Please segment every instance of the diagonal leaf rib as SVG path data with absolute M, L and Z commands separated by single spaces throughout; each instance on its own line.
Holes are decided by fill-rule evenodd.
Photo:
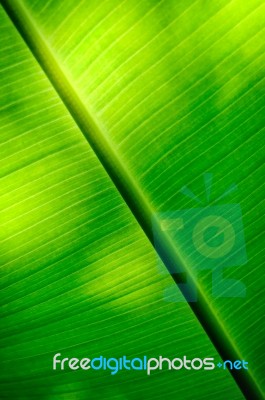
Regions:
M 70 113 L 89 143 L 130 209 L 151 243 L 154 245 L 152 222 L 154 218 L 154 211 L 145 196 L 105 135 L 100 125 L 90 113 L 80 98 L 46 42 L 24 7 L 19 1 L 3 0 L 2 3 L 7 13 L 24 39 Z M 178 284 L 179 272 L 184 270 L 196 287 L 198 294 L 198 301 L 190 304 L 190 306 L 223 359 L 241 359 L 240 353 L 226 331 L 224 327 L 207 300 L 203 292 L 196 282 L 188 268 L 176 253 L 175 248 L 167 234 L 161 230 L 157 220 L 158 230 L 157 234 L 160 250 L 160 256 L 169 271 L 175 271 L 173 278 Z M 251 372 L 244 370 L 231 370 L 231 373 L 247 399 L 263 399 L 261 391 Z

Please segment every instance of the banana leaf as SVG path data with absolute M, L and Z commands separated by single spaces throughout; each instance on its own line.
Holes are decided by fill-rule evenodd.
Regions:
M 8 399 L 170 399 L 174 397 L 181 399 L 262 399 L 265 387 L 264 372 L 264 305 L 262 224 L 264 167 L 264 2 L 260 0 L 172 1 L 103 0 L 59 1 L 2 0 L 1 14 L 1 85 L 2 91 L 0 147 L 1 151 L 1 339 L 1 396 Z M 231 359 L 248 360 L 249 370 L 158 370 L 147 376 L 141 371 L 120 371 L 114 375 L 107 371 L 61 371 L 52 369 L 52 357 L 58 352 L 67 357 L 160 357 L 214 357 L 216 363 Z M 236 239 L 236 248 L 222 265 L 198 256 L 190 227 L 217 214 L 218 221 L 230 220 Z M 216 233 L 212 246 L 218 246 L 226 231 Z M 173 224 L 181 220 L 189 225 L 184 230 Z

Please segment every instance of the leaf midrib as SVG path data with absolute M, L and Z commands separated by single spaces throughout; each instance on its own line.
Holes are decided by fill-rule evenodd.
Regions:
M 198 293 L 198 302 L 188 303 L 210 339 L 223 359 L 242 359 L 239 351 L 230 337 L 221 321 L 216 315 L 211 305 L 208 301 L 199 285 L 195 280 L 190 270 L 176 252 L 175 247 L 167 233 L 160 228 L 158 220 L 153 209 L 135 180 L 104 133 L 104 129 L 84 104 L 68 78 L 66 73 L 59 64 L 53 52 L 37 27 L 23 4 L 15 0 L 2 0 L 2 4 L 10 18 L 30 49 L 64 104 L 90 145 L 144 232 L 154 247 L 153 226 L 154 220 L 157 226 L 157 240 L 161 249 L 159 254 L 165 265 L 172 275 L 176 283 L 180 283 L 178 277 L 180 271 L 184 271 L 190 278 Z M 242 370 L 230 370 L 231 374 L 246 397 L 252 400 L 263 399 L 261 389 L 250 371 Z

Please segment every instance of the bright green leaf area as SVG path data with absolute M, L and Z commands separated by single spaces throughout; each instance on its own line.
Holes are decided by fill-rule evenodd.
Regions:
M 174 284 L 168 272 L 160 269 L 157 255 L 145 234 L 50 82 L 4 10 L 1 8 L 1 84 L 2 90 L 0 152 L 1 289 L 2 317 L 0 345 L 1 349 L 1 394 L 8 399 L 101 399 L 131 400 L 136 399 L 244 399 L 229 372 L 216 369 L 212 371 L 156 371 L 148 377 L 144 371 L 122 371 L 112 377 L 109 371 L 52 371 L 52 356 L 59 352 L 68 357 L 143 357 L 214 357 L 217 362 L 221 358 L 183 297 L 181 302 L 165 302 L 164 290 Z M 57 1 L 23 0 L 25 8 L 54 56 L 92 116 L 100 123 L 102 135 L 110 144 L 143 193 L 150 207 L 157 213 L 197 208 L 195 201 L 179 192 L 186 185 L 202 200 L 202 207 L 213 204 L 234 183 L 238 190 L 229 194 L 219 204 L 239 203 L 242 209 L 247 263 L 224 270 L 225 277 L 242 281 L 247 289 L 245 298 L 216 298 L 212 293 L 212 271 L 206 270 L 199 274 L 200 285 L 227 333 L 244 359 L 248 361 L 253 378 L 264 390 L 264 305 L 262 301 L 264 251 L 261 247 L 264 169 L 264 49 L 265 45 L 264 24 L 265 8 L 263 0 L 169 1 Z M 207 203 L 203 175 L 208 172 L 213 174 L 211 197 Z M 196 266 L 192 254 L 181 254 L 192 271 Z

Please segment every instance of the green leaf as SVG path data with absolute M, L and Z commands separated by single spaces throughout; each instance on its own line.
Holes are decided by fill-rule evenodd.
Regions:
M 1 342 L 1 358 L 3 362 L 3 393 L 6 398 L 88 398 L 98 399 L 171 398 L 173 394 L 186 399 L 213 397 L 243 398 L 227 371 L 163 371 L 150 377 L 123 371 L 118 374 L 58 373 L 52 370 L 52 356 L 59 351 L 67 357 L 103 355 L 111 357 L 148 355 L 152 358 L 161 354 L 172 358 L 185 354 L 194 357 L 218 356 L 213 344 L 224 359 L 246 359 L 251 366 L 249 370 L 231 371 L 237 383 L 248 398 L 262 398 L 261 391 L 264 386 L 262 344 L 259 331 L 264 309 L 259 300 L 263 289 L 260 245 L 263 177 L 264 113 L 263 80 L 264 61 L 263 2 L 225 1 L 214 2 L 131 2 L 105 1 L 102 5 L 95 2 L 58 2 L 2 1 L 6 12 L 1 11 L 2 37 L 2 83 L 4 94 L 1 146 L 2 153 L 1 178 L 3 290 L 3 332 Z M 183 185 L 189 187 L 206 205 L 203 181 L 204 172 L 213 172 L 211 201 L 217 199 L 235 182 L 238 186 L 238 194 L 230 193 L 226 203 L 241 203 L 248 260 L 246 264 L 224 270 L 226 278 L 242 280 L 247 288 L 247 298 L 215 298 L 212 294 L 212 273 L 208 270 L 195 279 L 196 261 L 193 254 L 185 253 L 160 226 L 161 216 L 174 210 L 195 209 L 193 201 L 180 194 Z M 198 302 L 164 302 L 163 292 L 172 282 L 170 275 L 159 273 L 157 254 L 150 243 L 156 247 L 166 265 L 181 288 L 179 269 L 194 280 L 198 294 Z M 154 238 L 154 215 L 158 226 Z

